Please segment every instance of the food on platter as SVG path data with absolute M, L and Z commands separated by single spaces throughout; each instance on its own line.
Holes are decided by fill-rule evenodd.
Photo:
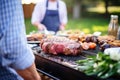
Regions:
M 85 41 L 85 37 L 84 33 L 80 33 L 82 34 L 69 34 L 68 38 L 72 40 L 84 42 Z
M 79 34 L 71 34 L 67 37 L 72 40 L 78 41 L 79 37 Z
M 120 46 L 120 42 L 119 40 L 115 40 L 115 37 L 111 36 L 95 36 L 92 34 L 85 34 L 81 31 L 77 30 L 79 31 L 75 30 L 77 31 L 67 30 L 69 31 L 61 31 L 58 33 L 62 32 L 61 33 L 63 32 L 63 34 L 67 34 L 67 38 L 66 36 L 53 35 L 49 34 L 51 35 L 47 34 L 49 35 L 39 33 L 35 33 L 30 35 L 27 37 L 28 41 L 41 41 L 39 42 L 42 49 L 45 53 L 48 53 L 56 55 L 58 54 L 71 55 L 76 55 L 81 54 L 81 50 L 98 49 L 99 47 L 99 50 L 103 51 L 107 48 L 109 48 L 115 46 Z
M 36 33 L 34 34 L 30 34 L 32 35 L 27 36 L 27 40 L 30 41 L 39 41 L 44 38 L 44 34 Z
M 96 36 L 86 36 L 85 41 L 87 42 L 91 42 L 98 43 L 98 37 Z
M 101 41 L 106 40 L 107 42 L 111 41 L 111 42 L 115 40 L 115 37 L 114 36 L 110 36 L 106 35 L 107 36 L 98 36 L 98 41 Z
M 43 51 L 46 53 L 57 55 L 59 54 L 70 55 L 76 55 L 81 54 L 81 51 L 84 50 L 95 49 L 97 45 L 96 43 L 92 42 L 77 42 L 73 40 L 68 39 L 70 38 L 62 37 L 54 36 L 52 37 L 46 38 L 42 40 L 41 41 L 40 45 Z
M 115 40 L 111 42 L 109 42 L 110 45 L 113 46 L 120 47 L 120 40 Z
M 86 34 L 82 33 L 80 34 L 73 34 L 69 35 L 69 37 L 68 38 L 72 40 L 74 40 L 80 42 L 91 42 L 98 43 L 98 37 L 91 34 Z
M 86 42 L 82 43 L 81 42 L 82 47 L 84 50 L 88 50 L 89 48 L 89 44 Z
M 90 42 L 89 45 L 90 50 L 91 49 L 95 49 L 96 47 L 96 43 Z
M 75 35 L 77 37 L 85 33 L 79 30 L 65 30 L 63 31 L 58 31 L 56 35 L 61 36 L 67 37 L 71 36 L 74 37 L 71 35 Z
M 97 43 L 98 41 L 98 40 L 97 36 L 95 36 L 92 34 L 86 34 L 83 32 L 79 30 L 75 30 L 71 31 L 73 30 L 69 30 L 67 31 L 61 31 L 57 33 L 61 34 L 65 34 L 69 39 L 74 40 L 80 42 L 92 42 Z
M 85 42 L 81 43 L 81 45 L 84 50 L 95 49 L 97 45 L 96 43 L 90 42 Z
M 81 47 L 80 43 L 78 43 L 65 37 L 57 37 L 53 36 L 55 37 L 47 38 L 42 40 L 40 45 L 43 51 L 46 53 L 57 55 L 59 54 L 70 55 L 76 55 L 81 54 L 82 47 Z

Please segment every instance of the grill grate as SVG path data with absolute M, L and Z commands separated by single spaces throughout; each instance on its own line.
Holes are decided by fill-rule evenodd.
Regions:
M 58 55 L 53 55 L 44 53 L 39 46 L 36 46 L 32 48 L 36 55 L 35 54 L 36 58 L 36 65 L 38 69 L 44 71 L 46 73 L 48 74 L 46 75 L 52 75 L 56 77 L 61 80 L 80 80 L 78 79 L 85 80 L 102 80 L 97 77 L 95 76 L 88 76 L 83 73 L 82 72 L 77 70 L 77 65 L 75 63 L 76 60 L 84 59 L 87 58 L 88 55 L 96 55 L 97 51 L 97 50 L 82 51 L 82 54 L 76 56 L 72 56 Z M 119 76 L 115 76 L 107 79 L 104 80 L 120 80 L 120 77 Z M 67 64 L 63 64 L 64 62 L 66 63 L 66 62 L 70 64 L 65 65 Z M 54 79 L 54 77 L 53 76 L 53 79 L 56 80 L 58 79 Z M 64 73 L 64 78 L 63 76 Z M 48 67 L 49 65 L 49 69 Z M 59 75 L 58 73 L 59 71 Z M 66 66 L 63 66 L 64 65 Z
M 75 61 L 80 60 L 87 58 L 87 56 L 91 55 L 95 55 L 97 53 L 92 53 L 93 50 L 87 51 L 82 51 L 81 54 L 74 56 L 70 55 L 72 56 L 68 55 L 70 56 L 66 55 L 68 56 L 64 55 L 55 55 L 44 53 L 39 46 L 36 46 L 31 49 L 34 50 L 36 53 L 37 54 L 43 57 L 51 60 L 59 63 L 66 62 L 67 62 L 74 65 L 75 63 L 76 65 Z

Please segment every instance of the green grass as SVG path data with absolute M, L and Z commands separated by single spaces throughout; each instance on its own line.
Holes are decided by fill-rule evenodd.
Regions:
M 31 20 L 32 19 L 29 18 L 25 19 L 26 32 L 28 34 L 33 31 L 37 31 L 37 28 L 31 24 Z
M 66 30 L 80 30 L 86 33 L 92 33 L 96 31 L 98 31 L 102 32 L 103 36 L 105 34 L 107 34 L 107 30 L 109 22 L 109 20 L 104 18 L 82 18 L 77 20 L 73 20 L 71 17 L 68 21 L 68 23 L 66 27 Z M 27 34 L 28 34 L 34 30 L 36 31 L 37 30 L 36 27 L 32 26 L 31 23 L 30 19 L 25 19 L 26 29 Z
M 81 18 L 83 19 L 76 20 L 70 19 L 66 28 L 67 29 L 74 29 L 72 30 L 78 29 L 86 33 L 92 33 L 96 31 L 99 31 L 103 33 L 101 34 L 107 34 L 107 30 L 109 21 L 107 19 L 93 18 Z

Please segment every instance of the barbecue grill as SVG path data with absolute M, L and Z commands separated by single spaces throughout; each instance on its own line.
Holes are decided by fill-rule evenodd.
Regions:
M 104 79 L 101 79 L 95 76 L 88 76 L 82 72 L 78 70 L 77 70 L 76 66 L 78 65 L 74 62 L 77 60 L 83 59 L 87 58 L 88 55 L 94 55 L 92 56 L 97 55 L 95 54 L 99 51 L 97 46 L 96 50 L 94 50 L 82 51 L 81 55 L 73 56 L 57 55 L 57 56 L 55 55 L 47 54 L 43 52 L 42 51 L 40 47 L 38 46 L 34 46 L 36 47 L 32 47 L 33 51 L 35 55 L 36 61 L 35 59 L 36 66 L 38 71 L 53 79 L 54 80 L 102 80 Z M 119 80 L 120 80 L 120 77 L 116 76 L 114 77 L 112 77 L 104 80 Z

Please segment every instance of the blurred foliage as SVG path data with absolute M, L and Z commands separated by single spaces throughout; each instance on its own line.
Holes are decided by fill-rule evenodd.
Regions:
M 74 3 L 79 3 L 80 4 L 82 8 L 81 12 L 85 11 L 86 9 L 92 7 L 96 7 L 100 5 L 100 6 L 104 8 L 105 11 L 104 12 L 108 17 L 109 15 L 109 9 L 108 11 L 109 6 L 120 6 L 120 0 L 62 0 L 65 1 L 68 7 L 72 7 L 76 4 Z M 100 9 L 99 11 L 101 11 Z M 102 4 L 104 5 L 101 5 Z
M 68 4 L 69 4 L 73 6 L 73 5 L 75 2 L 85 4 L 89 4 L 90 6 L 90 4 L 94 5 L 94 3 L 101 2 L 99 1 L 103 2 L 107 1 L 110 6 L 120 6 L 120 0 L 62 0 L 64 1 Z M 70 5 L 68 5 L 68 6 L 69 6 Z
M 73 6 L 74 2 L 74 0 L 63 0 L 67 5 L 69 7 Z
M 85 5 L 89 4 L 90 6 L 90 4 L 95 5 L 93 4 L 97 2 L 97 0 L 62 0 L 65 1 L 68 7 L 70 6 L 74 6 L 75 3 L 79 3 L 83 5 Z
M 113 14 L 120 16 L 120 8 L 119 6 L 115 7 L 117 6 L 113 6 L 111 5 L 116 5 L 120 3 L 119 1 L 120 1 L 120 0 L 108 0 L 108 1 L 112 1 L 113 2 L 109 2 L 110 7 L 109 5 L 108 7 L 109 15 L 107 18 L 105 14 L 104 15 L 105 11 L 104 2 L 105 0 L 63 0 L 64 1 L 65 1 L 68 7 L 70 7 L 70 9 L 68 13 L 69 18 L 68 23 L 66 27 L 67 30 L 71 29 L 74 30 L 78 29 L 85 32 L 86 33 L 92 33 L 96 31 L 100 31 L 104 34 L 102 35 L 107 34 L 107 30 L 110 19 L 110 15 Z M 82 9 L 81 8 L 82 12 L 81 10 L 82 13 L 81 18 L 76 20 L 72 19 L 72 7 L 74 6 L 75 2 L 76 1 L 79 3 L 81 3 Z M 29 19 L 25 19 L 26 29 L 27 34 L 28 34 L 34 30 L 36 31 L 38 29 L 32 25 L 31 22 L 30 17 Z M 120 23 L 120 17 L 119 19 L 119 25 Z M 118 1 L 117 3 L 115 2 Z
M 120 0 L 101 0 L 105 2 L 106 1 L 107 1 L 109 6 L 120 6 Z

